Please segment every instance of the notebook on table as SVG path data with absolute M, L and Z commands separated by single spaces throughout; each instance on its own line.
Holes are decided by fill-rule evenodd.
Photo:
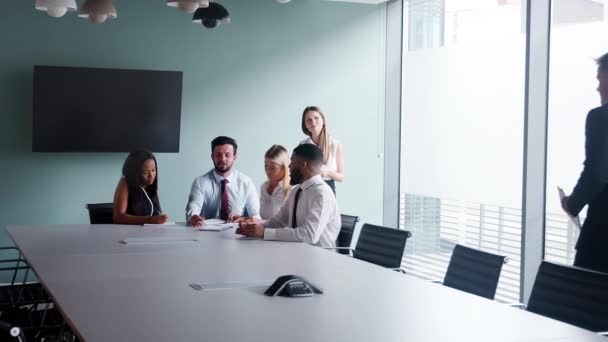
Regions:
M 201 227 L 198 227 L 199 230 L 204 231 L 221 231 L 226 230 L 232 228 L 238 228 L 239 224 L 237 223 L 232 222 L 228 222 L 224 220 L 218 219 L 206 219 Z

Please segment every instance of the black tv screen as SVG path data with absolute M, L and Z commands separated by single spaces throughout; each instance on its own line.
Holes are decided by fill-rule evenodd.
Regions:
M 33 152 L 127 152 L 137 149 L 147 149 L 153 152 L 179 152 L 182 81 L 182 72 L 168 71 L 134 70 L 45 66 L 34 66 L 33 107 L 33 125 L 32 148 Z

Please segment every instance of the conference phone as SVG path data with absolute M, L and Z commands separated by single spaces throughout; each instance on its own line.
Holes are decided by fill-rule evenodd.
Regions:
M 276 279 L 274 283 L 264 292 L 265 295 L 270 296 L 302 297 L 309 297 L 316 293 L 317 294 L 322 294 L 323 290 L 319 287 L 311 283 L 311 282 L 300 276 L 294 275 L 285 275 Z

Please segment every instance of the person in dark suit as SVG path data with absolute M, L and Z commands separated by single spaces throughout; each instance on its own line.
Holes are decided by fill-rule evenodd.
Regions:
M 585 158 L 583 170 L 573 191 L 570 196 L 564 197 L 561 204 L 564 210 L 571 215 L 578 215 L 584 206 L 588 205 L 587 217 L 582 227 L 576 247 L 577 251 L 574 264 L 576 266 L 608 273 L 608 53 L 600 57 L 597 61 L 598 67 L 597 76 L 599 83 L 597 90 L 600 95 L 602 105 L 590 111 L 587 116 L 585 128 Z

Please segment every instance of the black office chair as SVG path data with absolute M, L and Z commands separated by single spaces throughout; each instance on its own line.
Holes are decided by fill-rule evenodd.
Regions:
M 338 236 L 336 242 L 336 247 L 341 247 L 350 248 L 356 224 L 359 220 L 359 216 L 353 216 L 349 215 L 341 214 L 341 228 Z M 342 254 L 350 254 L 350 249 L 338 249 L 338 252 Z
M 38 341 L 43 340 L 37 337 L 57 335 L 63 323 L 61 315 L 54 307 L 52 300 L 40 282 L 32 280 L 33 272 L 29 264 L 22 255 L 18 248 L 12 247 L 0 247 L 1 256 L 0 261 L 0 278 L 8 280 L 0 286 L 0 316 L 2 320 L 0 324 L 0 337 L 4 336 L 7 338 L 0 338 L 0 341 L 5 341 L 10 336 L 19 341 L 25 341 L 25 338 Z
M 76 341 L 73 337 L 75 336 L 69 328 L 58 310 L 54 305 L 49 303 L 48 305 L 40 306 L 30 306 L 22 307 L 3 313 L 2 320 L 6 323 L 5 328 L 9 329 L 19 327 L 21 340 L 40 341 Z M 2 328 L 0 328 L 0 336 L 2 336 Z M 0 338 L 0 342 L 7 340 Z M 9 332 L 15 334 L 14 330 Z
M 405 273 L 401 266 L 402 260 L 407 239 L 411 236 L 411 232 L 369 224 L 363 224 L 355 249 L 353 251 L 353 257 L 357 259 L 369 262 L 387 268 Z
M 407 239 L 411 236 L 411 232 L 369 224 L 365 223 L 362 227 L 355 249 L 348 247 L 330 247 L 325 249 L 352 252 L 352 257 L 400 272 L 405 273 L 401 266 L 403 256 Z
M 14 341 L 25 342 L 26 340 L 21 328 L 20 328 L 0 319 L 0 336 L 0 340 L 5 341 Z
M 608 333 L 608 273 L 604 273 L 543 261 L 540 266 L 527 306 L 527 310 L 532 312 L 593 331 L 604 335 Z
M 493 300 L 495 296 L 503 264 L 508 263 L 508 257 L 498 255 L 463 246 L 457 244 L 454 248 L 443 282 L 444 285 L 459 290 Z
M 89 212 L 90 224 L 113 224 L 113 203 L 92 203 L 85 205 Z
M 30 275 L 33 274 L 29 265 L 17 247 L 0 247 L 0 251 L 3 255 L 0 261 L 0 277 L 4 279 L 10 279 L 10 282 L 3 283 L 0 287 L 0 312 L 4 313 L 9 310 L 23 306 L 50 303 L 50 298 L 40 283 L 31 279 Z

